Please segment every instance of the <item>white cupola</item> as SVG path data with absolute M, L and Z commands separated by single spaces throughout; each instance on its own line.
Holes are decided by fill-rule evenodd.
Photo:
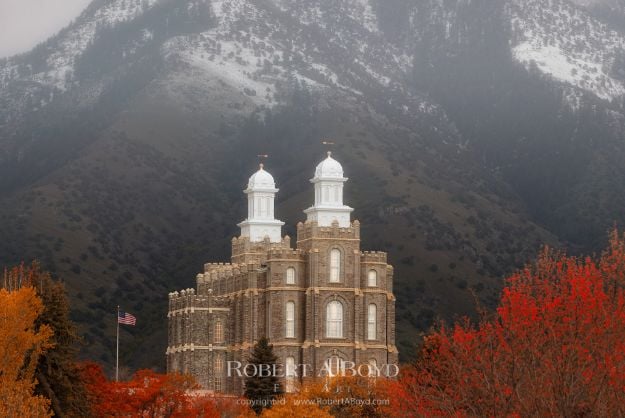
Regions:
M 340 227 L 350 227 L 350 215 L 353 209 L 343 204 L 343 188 L 344 184 L 348 179 L 342 176 L 344 173 L 341 164 L 333 158 L 331 152 L 328 152 L 327 158 L 320 163 L 316 168 L 314 178 L 310 180 L 315 186 L 315 202 L 313 206 L 303 212 L 307 214 L 307 221 L 316 221 L 319 226 L 332 226 L 333 221 L 337 221 Z
M 278 243 L 282 241 L 281 228 L 285 223 L 275 219 L 274 210 L 274 203 L 275 195 L 278 191 L 273 176 L 265 170 L 263 164 L 260 164 L 259 170 L 250 177 L 247 189 L 243 190 L 248 197 L 248 215 L 247 219 L 237 225 L 241 228 L 241 237 L 245 237 L 249 238 L 251 242 L 262 242 L 267 236 L 272 243 Z

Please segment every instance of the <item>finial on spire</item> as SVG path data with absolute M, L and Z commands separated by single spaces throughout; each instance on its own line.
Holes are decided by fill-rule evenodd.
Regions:
M 325 145 L 329 145 L 330 146 L 335 145 L 335 143 L 327 140 L 325 140 L 321 142 L 323 143 L 321 144 Z M 331 158 L 332 153 L 331 151 L 327 151 L 327 157 L 330 158 Z
M 269 157 L 269 155 L 267 154 L 260 154 L 256 156 L 260 159 L 265 159 Z M 261 161 L 259 164 L 260 170 L 262 170 L 264 169 L 264 165 Z

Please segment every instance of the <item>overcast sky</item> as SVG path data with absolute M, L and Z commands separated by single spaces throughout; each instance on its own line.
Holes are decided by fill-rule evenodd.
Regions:
M 89 4 L 90 0 L 0 0 L 0 58 L 29 50 L 34 46 L 57 32 L 79 15 L 82 10 Z

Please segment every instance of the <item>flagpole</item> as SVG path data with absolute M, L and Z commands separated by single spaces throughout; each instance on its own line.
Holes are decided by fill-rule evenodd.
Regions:
M 117 307 L 117 316 L 116 320 L 117 326 L 116 350 L 116 368 L 115 379 L 117 383 L 118 381 L 118 377 L 119 377 L 118 373 L 119 363 L 119 304 Z

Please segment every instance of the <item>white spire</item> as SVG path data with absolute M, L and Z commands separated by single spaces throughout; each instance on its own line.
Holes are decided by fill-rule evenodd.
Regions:
M 338 222 L 340 227 L 350 227 L 350 215 L 353 209 L 343 204 L 343 188 L 344 184 L 348 179 L 342 176 L 344 173 L 341 164 L 333 158 L 331 152 L 328 152 L 327 158 L 320 163 L 316 168 L 314 178 L 310 180 L 315 186 L 315 205 L 303 212 L 307 214 L 307 221 L 316 221 L 319 226 L 331 226 L 334 221 Z
M 281 228 L 285 223 L 275 219 L 274 210 L 274 204 L 275 194 L 279 191 L 275 186 L 275 182 L 271 174 L 264 170 L 264 165 L 260 164 L 259 170 L 250 177 L 247 189 L 243 191 L 248 197 L 248 215 L 247 219 L 237 225 L 241 228 L 241 237 L 248 237 L 251 242 L 260 242 L 269 236 L 270 242 L 277 243 L 281 242 L 282 237 L 281 232 Z

